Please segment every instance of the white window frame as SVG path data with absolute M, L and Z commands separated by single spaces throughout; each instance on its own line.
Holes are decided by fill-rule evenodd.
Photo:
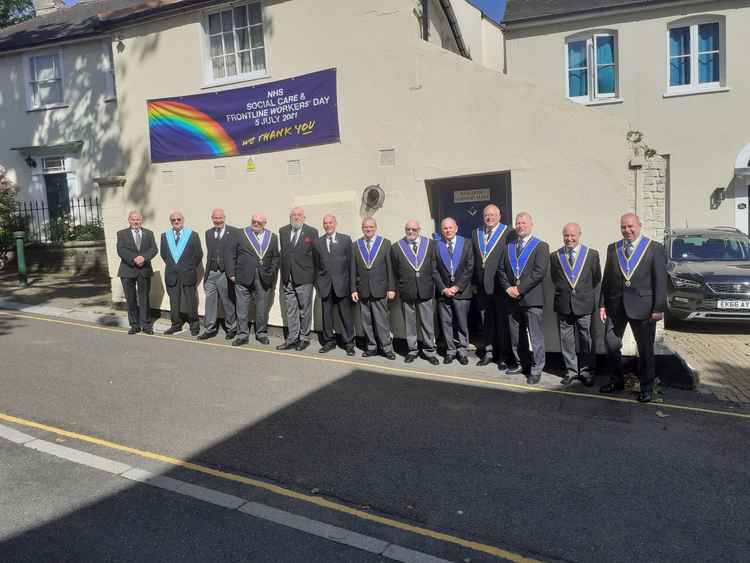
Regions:
M 23 55 L 23 60 L 25 87 L 27 102 L 27 109 L 31 111 L 51 109 L 63 107 L 67 107 L 65 92 L 65 75 L 62 49 L 35 51 Z M 34 105 L 34 95 L 32 85 L 33 79 L 31 72 L 31 60 L 37 58 L 46 56 L 56 56 L 59 69 L 59 78 L 62 98 L 61 101 L 49 104 Z
M 238 2 L 234 2 L 213 7 L 209 10 L 205 10 L 202 14 L 202 24 L 201 28 L 202 38 L 201 43 L 202 47 L 203 87 L 206 88 L 261 79 L 270 76 L 269 67 L 269 52 L 266 15 L 265 10 L 265 2 L 261 0 L 246 0 Z M 213 69 L 211 59 L 209 24 L 209 16 L 218 13 L 241 6 L 248 6 L 252 4 L 259 4 L 261 11 L 261 18 L 263 33 L 263 45 L 265 60 L 265 69 L 246 73 L 239 73 L 235 75 L 217 79 L 213 78 Z M 236 33 L 235 35 L 235 47 L 237 44 Z
M 104 98 L 105 102 L 116 101 L 116 85 L 114 61 L 114 55 L 112 47 L 112 41 L 110 37 L 102 41 L 102 67 L 105 77 L 105 94 Z
M 564 54 L 565 63 L 564 67 L 565 89 L 566 97 L 572 101 L 588 105 L 593 105 L 622 102 L 619 93 L 619 44 L 617 30 L 592 30 L 565 37 Z M 598 93 L 598 68 L 596 56 L 596 41 L 598 37 L 613 37 L 614 53 L 615 86 L 613 93 Z M 587 73 L 588 94 L 584 96 L 570 96 L 569 72 L 570 68 L 569 51 L 569 43 L 586 41 Z
M 665 97 L 677 95 L 715 91 L 727 91 L 726 84 L 726 29 L 724 17 L 715 15 L 700 15 L 673 21 L 668 24 L 666 35 L 666 90 Z M 699 78 L 699 25 L 717 23 L 719 27 L 719 81 L 700 83 Z M 690 84 L 671 86 L 671 65 L 670 34 L 672 29 L 689 28 L 690 32 Z

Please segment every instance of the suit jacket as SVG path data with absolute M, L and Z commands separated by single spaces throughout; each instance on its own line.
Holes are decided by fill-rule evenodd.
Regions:
M 388 291 L 396 291 L 395 282 L 390 255 L 391 249 L 391 242 L 383 237 L 379 251 L 374 260 L 371 269 L 367 268 L 359 250 L 357 242 L 353 243 L 352 248 L 351 273 L 350 277 L 352 293 L 358 292 L 360 299 L 380 299 L 385 298 Z
M 328 252 L 327 243 L 327 235 L 323 235 L 316 240 L 313 245 L 313 254 L 315 266 L 315 286 L 321 298 L 326 298 L 332 293 L 339 298 L 351 295 L 351 285 L 352 239 L 347 235 L 336 232 L 335 237 L 335 242 L 331 244 L 331 253 Z
M 545 302 L 544 283 L 549 265 L 549 245 L 541 239 L 529 257 L 520 279 L 518 286 L 521 295 L 520 299 L 508 299 L 509 302 L 525 307 L 543 307 Z M 515 284 L 516 277 L 510 262 L 509 254 L 513 251 L 514 247 L 509 246 L 504 254 L 504 259 L 498 272 L 498 281 L 503 292 Z
M 179 282 L 186 286 L 197 285 L 197 268 L 202 264 L 203 253 L 198 233 L 194 231 L 191 232 L 189 240 L 178 262 L 174 261 L 169 248 L 166 237 L 174 235 L 171 229 L 161 235 L 160 253 L 165 265 L 165 285 L 170 287 L 176 286 Z
M 227 247 L 225 256 L 227 277 L 235 277 L 235 283 L 246 286 L 253 286 L 256 276 L 260 277 L 262 286 L 267 290 L 272 289 L 276 282 L 279 268 L 280 258 L 277 235 L 267 230 L 265 236 L 270 238 L 262 260 L 245 233 L 245 229 L 237 229 L 231 240 L 232 244 Z
M 318 230 L 305 224 L 301 228 L 298 243 L 292 248 L 291 239 L 292 228 L 290 224 L 280 228 L 279 235 L 281 250 L 281 282 L 285 285 L 292 279 L 295 285 L 313 284 L 315 275 L 312 251 L 314 241 L 318 238 Z
M 237 228 L 225 224 L 224 234 L 221 239 L 216 239 L 214 228 L 209 228 L 205 233 L 204 239 L 206 247 L 206 266 L 204 276 L 204 282 L 205 284 L 214 262 L 221 272 L 226 273 L 227 269 L 226 260 L 226 254 L 229 248 L 233 246 L 240 232 Z
M 615 315 L 622 305 L 628 318 L 639 320 L 644 320 L 649 318 L 652 312 L 664 312 L 666 305 L 666 260 L 663 245 L 652 240 L 643 256 L 639 265 L 631 277 L 631 286 L 625 286 L 625 279 L 620 269 L 616 249 L 616 242 L 608 246 L 600 299 L 600 307 L 605 307 L 608 315 Z
M 396 285 L 400 298 L 408 303 L 412 303 L 418 300 L 429 300 L 434 298 L 435 292 L 436 258 L 435 244 L 432 240 L 423 236 L 420 245 L 428 244 L 426 253 L 420 269 L 416 272 L 404 254 L 398 242 L 391 246 L 391 259 Z
M 496 276 L 498 269 L 503 262 L 506 247 L 512 232 L 511 227 L 506 227 L 505 231 L 494 246 L 484 262 L 483 261 L 478 239 L 479 233 L 475 228 L 472 233 L 472 243 L 474 255 L 474 270 L 475 282 L 480 291 L 488 295 L 492 295 L 495 291 Z M 501 224 L 498 228 L 502 228 Z
M 585 261 L 582 266 L 575 289 L 571 288 L 560 260 L 559 251 L 566 252 L 564 247 L 554 252 L 550 259 L 550 267 L 552 280 L 555 288 L 554 311 L 559 314 L 580 316 L 593 314 L 597 303 L 595 294 L 602 277 L 599 254 L 596 250 L 589 248 Z M 567 254 L 564 254 L 563 260 L 567 260 Z
M 121 260 L 118 270 L 118 277 L 123 278 L 128 278 L 149 277 L 153 276 L 153 272 L 151 261 L 158 253 L 158 251 L 153 232 L 147 229 L 141 228 L 141 246 L 140 251 L 136 246 L 134 237 L 130 228 L 126 228 L 117 232 L 117 253 Z M 138 256 L 143 256 L 145 261 L 142 267 L 136 266 L 133 260 Z
M 441 248 L 441 243 L 436 243 L 436 259 L 435 282 L 438 299 L 447 299 L 441 292 L 448 287 L 456 286 L 460 289 L 453 299 L 469 299 L 473 296 L 472 282 L 472 278 L 474 274 L 474 250 L 472 247 L 471 240 L 464 238 L 463 246 L 460 256 L 456 255 L 454 249 L 454 281 L 451 281 L 450 270 L 444 263 L 440 253 Z

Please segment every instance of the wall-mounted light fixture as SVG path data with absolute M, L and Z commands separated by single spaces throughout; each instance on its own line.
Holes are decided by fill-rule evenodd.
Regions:
M 710 209 L 714 210 L 719 208 L 722 202 L 725 198 L 725 192 L 726 188 L 722 187 L 717 187 L 712 193 L 710 197 Z
M 35 159 L 29 155 L 29 156 L 26 157 L 25 161 L 27 165 L 31 168 L 35 168 L 37 167 L 37 163 Z

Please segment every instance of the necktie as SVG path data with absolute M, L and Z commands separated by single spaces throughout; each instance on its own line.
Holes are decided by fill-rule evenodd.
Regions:
M 293 230 L 292 239 L 291 243 L 293 247 L 296 246 L 299 237 L 299 233 L 300 229 L 297 228 Z
M 332 236 L 328 234 L 327 239 L 327 250 L 330 255 L 331 252 Z
M 176 231 L 175 234 L 175 244 L 179 244 L 181 233 L 181 231 Z
M 215 239 L 221 238 L 220 237 L 221 228 L 217 227 L 213 230 L 215 230 Z
M 262 244 L 263 236 L 263 232 L 259 232 L 261 233 L 256 233 L 256 239 L 260 247 Z
M 366 248 L 368 253 L 368 257 L 371 250 L 372 241 L 370 239 L 366 239 Z
M 447 244 L 447 249 L 450 256 L 453 257 L 453 242 L 451 239 Z
M 629 240 L 626 245 L 625 252 L 625 254 L 628 259 L 631 257 L 633 250 L 633 243 Z
M 492 229 L 490 228 L 486 228 L 485 230 L 484 237 L 485 245 L 487 244 L 490 238 L 492 231 Z
M 523 239 L 519 239 L 519 240 L 516 247 L 516 255 L 517 259 L 521 256 L 524 247 L 524 243 Z
M 574 268 L 575 262 L 575 251 L 576 250 L 572 249 L 568 251 L 568 261 L 572 269 L 573 266 Z
M 418 245 L 416 241 L 412 243 L 412 249 L 415 255 L 417 254 L 418 249 Z
M 142 249 L 141 248 L 142 239 L 142 235 L 140 230 L 137 230 L 135 234 L 135 243 L 138 250 Z

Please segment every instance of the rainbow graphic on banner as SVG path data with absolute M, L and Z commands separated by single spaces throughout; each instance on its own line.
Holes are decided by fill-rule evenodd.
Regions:
M 186 141 L 185 134 L 191 141 L 208 147 L 213 156 L 235 156 L 240 154 L 237 144 L 217 122 L 209 116 L 190 105 L 174 101 L 149 101 L 148 108 L 149 128 L 163 127 L 171 129 Z

